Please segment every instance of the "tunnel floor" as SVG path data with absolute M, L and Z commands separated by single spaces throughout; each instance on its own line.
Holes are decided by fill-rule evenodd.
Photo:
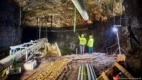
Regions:
M 79 68 L 79 66 L 88 64 L 92 65 L 95 69 L 95 74 L 96 72 L 97 77 L 100 76 L 101 73 L 106 70 L 113 65 L 113 64 L 116 60 L 116 56 L 111 55 L 107 55 L 104 53 L 95 53 L 91 54 L 82 54 L 84 55 L 77 54 L 77 55 L 75 54 L 69 55 L 58 57 L 47 57 L 43 58 L 38 61 L 40 63 L 34 70 L 26 71 L 21 74 L 17 75 L 12 76 L 14 75 L 12 75 L 7 78 L 7 80 L 26 80 L 24 79 L 34 73 L 34 71 L 39 70 L 37 69 L 42 69 L 46 64 L 47 66 L 47 63 L 56 61 L 58 59 L 62 58 L 66 58 L 71 60 L 68 64 L 67 66 L 61 73 L 58 77 L 57 80 L 77 80 Z M 31 79 L 26 79 L 29 80 Z M 18 79 L 17 77 L 18 75 Z
M 95 69 L 95 72 L 98 78 L 102 72 L 106 70 L 113 65 L 113 64 L 116 60 L 116 57 L 111 55 L 107 55 L 103 53 L 94 53 L 92 54 L 77 55 L 68 55 L 63 57 L 65 57 L 73 59 L 71 63 L 68 65 L 70 66 L 69 73 L 65 74 L 65 76 L 63 73 L 62 77 L 64 75 L 64 77 L 57 79 L 60 80 L 77 80 L 79 68 L 79 66 L 88 64 L 92 65 Z

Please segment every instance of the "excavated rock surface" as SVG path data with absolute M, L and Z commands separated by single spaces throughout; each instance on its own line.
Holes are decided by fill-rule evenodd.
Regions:
M 21 3 L 23 14 L 22 12 L 23 18 L 23 24 L 29 26 L 36 26 L 53 27 L 68 27 L 73 26 L 74 8 L 74 6 L 71 0 L 31 0 L 25 1 L 23 0 L 19 3 Z M 91 23 L 95 21 L 105 21 L 109 18 L 113 16 L 118 16 L 122 14 L 122 11 L 124 11 L 124 8 L 119 0 L 117 0 L 113 2 L 113 0 L 83 0 L 85 6 L 89 15 L 89 19 L 91 20 L 87 21 L 83 20 L 83 19 L 77 11 L 77 25 L 84 25 L 88 23 Z M 38 23 L 38 18 L 36 17 L 39 17 L 39 21 Z M 114 14 L 113 12 L 114 9 Z
M 141 17 L 142 12 L 141 7 L 142 9 L 142 4 L 141 6 L 142 0 L 125 0 L 124 3 L 125 9 L 126 7 L 125 16 L 126 26 L 127 30 L 128 30 L 128 26 L 130 26 L 131 32 L 130 30 L 125 33 L 128 33 L 126 34 L 126 36 L 124 32 L 123 35 L 125 35 L 125 37 L 129 37 L 127 39 L 128 46 L 127 44 L 127 49 L 124 49 L 128 51 L 128 54 L 126 56 L 127 58 L 126 59 L 125 66 L 133 76 L 137 77 L 141 77 L 142 75 L 141 76 L 142 70 L 142 44 L 141 46 L 142 40 L 142 30 L 141 32 L 142 28 L 142 15 Z

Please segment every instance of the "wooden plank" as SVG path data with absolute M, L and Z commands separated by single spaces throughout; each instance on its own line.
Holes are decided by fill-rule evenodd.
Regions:
M 99 76 L 96 80 L 100 80 L 102 77 L 103 76 Z
M 129 80 L 130 79 L 134 78 L 124 67 L 119 64 L 120 63 L 115 62 L 114 65 L 122 72 L 126 75 L 126 78 L 127 76 Z
M 103 79 L 105 80 L 109 80 L 104 71 L 102 74 Z
M 37 70 L 35 71 L 28 76 L 23 79 L 23 80 L 27 80 L 37 72 Z
M 109 74 L 111 72 L 109 71 L 113 69 L 112 68 L 116 65 L 114 65 L 112 66 L 104 72 L 103 72 L 101 76 L 100 76 L 95 80 L 102 80 L 103 77 L 103 80 L 109 80 L 107 76 L 106 77 L 106 73 Z
M 108 69 L 105 71 L 105 73 L 110 74 L 110 73 L 115 65 L 112 66 Z

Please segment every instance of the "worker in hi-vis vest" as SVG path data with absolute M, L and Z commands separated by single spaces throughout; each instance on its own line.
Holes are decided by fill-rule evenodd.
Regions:
M 86 42 L 86 37 L 85 39 L 84 34 L 81 34 L 81 36 L 82 37 L 78 36 L 80 43 L 79 42 L 80 46 L 80 53 L 83 54 L 84 54 Z
M 94 40 L 92 34 L 91 36 L 90 34 L 89 39 L 87 44 L 89 53 L 93 53 L 93 48 Z

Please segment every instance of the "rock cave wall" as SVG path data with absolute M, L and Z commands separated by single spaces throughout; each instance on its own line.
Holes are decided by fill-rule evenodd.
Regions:
M 19 26 L 19 10 L 18 5 L 16 5 L 12 0 L 12 2 L 9 0 L 2 0 L 0 3 L 0 55 L 1 55 L 0 57 L 4 57 L 4 55 L 1 54 L 6 53 L 5 56 L 7 55 L 8 55 L 9 50 L 9 46 L 15 45 L 20 43 L 21 39 L 21 30 Z
M 127 48 L 128 54 L 126 54 L 126 63 L 125 65 L 127 69 L 131 72 L 133 76 L 138 77 L 142 77 L 142 73 L 141 75 L 142 71 L 142 45 L 141 47 L 142 39 L 142 15 L 141 17 L 142 12 L 141 7 L 142 9 L 142 0 L 126 0 L 124 1 L 124 5 L 126 9 L 124 16 L 125 15 L 126 26 L 125 29 L 126 27 L 128 31 L 127 32 L 126 37 L 128 37 L 127 39 L 128 43 Z
M 69 28 L 63 28 L 65 29 L 61 28 L 56 30 L 57 29 L 52 29 L 54 30 L 57 32 L 52 32 L 52 30 L 49 33 L 48 31 L 48 36 L 49 42 L 57 42 L 60 48 L 64 55 L 64 53 L 70 54 L 75 53 L 76 53 L 76 47 L 78 50 L 78 54 L 79 52 L 79 42 L 78 35 L 85 34 L 86 39 L 88 40 L 89 36 L 89 35 L 93 35 L 95 40 L 94 47 L 95 52 L 106 52 L 106 48 L 111 46 L 115 44 L 116 42 L 116 37 L 115 33 L 112 32 L 112 28 L 111 28 L 113 25 L 112 20 L 114 19 L 110 19 L 106 22 L 98 22 L 91 24 L 87 24 L 83 26 L 83 25 L 78 26 L 78 29 L 77 27 L 76 32 L 73 32 L 73 27 Z M 88 52 L 87 45 L 86 48 L 85 52 L 87 53 Z M 114 50 L 117 48 L 117 45 L 115 45 Z M 49 32 L 49 29 L 48 30 Z
M 78 54 L 79 52 L 79 42 L 78 35 L 85 34 L 86 39 L 88 40 L 89 36 L 89 35 L 93 35 L 95 40 L 94 47 L 95 52 L 107 52 L 106 49 L 111 46 L 114 45 L 116 45 L 113 47 L 113 51 L 117 49 L 117 44 L 116 46 L 117 41 L 116 38 L 116 34 L 112 31 L 112 27 L 114 23 L 113 22 L 113 18 L 112 18 L 107 21 L 103 22 L 96 22 L 92 24 L 87 24 L 86 22 L 86 25 L 78 25 L 76 29 L 76 32 L 73 32 L 73 26 L 69 27 L 59 28 L 48 28 L 42 27 L 41 30 L 41 38 L 47 37 L 50 43 L 52 43 L 57 42 L 59 46 L 59 48 L 60 48 L 63 55 L 67 54 L 71 54 L 76 53 L 76 49 L 78 49 Z M 37 27 L 34 28 L 30 27 L 24 27 L 23 29 L 22 38 L 22 42 L 30 42 L 28 41 L 38 39 L 39 35 L 39 28 Z M 87 53 L 88 52 L 87 45 L 86 48 L 85 52 Z M 47 33 L 46 31 L 47 28 Z M 116 19 L 117 21 L 117 18 Z M 119 24 L 119 21 L 118 22 Z

